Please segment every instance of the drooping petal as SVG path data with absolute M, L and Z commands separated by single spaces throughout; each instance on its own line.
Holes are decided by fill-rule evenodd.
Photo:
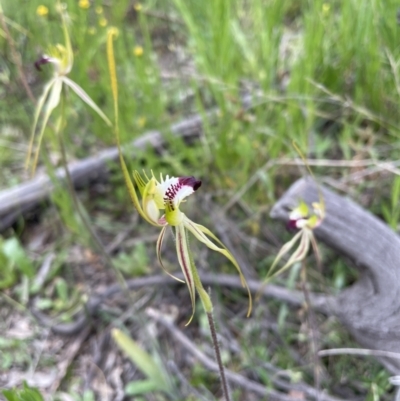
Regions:
M 37 163 L 38 161 L 41 144 L 46 126 L 49 118 L 54 109 L 59 105 L 62 87 L 62 81 L 58 79 L 55 79 L 51 87 L 45 107 L 45 112 L 40 130 L 38 136 L 38 142 L 36 150 L 32 167 L 32 173 L 36 170 Z
M 249 300 L 249 304 L 247 316 L 251 315 L 252 305 L 252 296 L 246 280 L 243 274 L 239 265 L 236 260 L 232 254 L 220 240 L 207 228 L 201 225 L 195 223 L 189 219 L 184 215 L 183 223 L 186 228 L 201 242 L 211 249 L 220 253 L 230 260 L 237 270 L 239 274 L 243 287 L 247 289 Z M 218 246 L 207 237 L 210 237 L 220 245 L 221 247 Z
M 312 235 L 312 231 L 305 229 L 297 233 L 301 235 L 299 245 L 297 249 L 293 253 L 290 257 L 286 264 L 281 268 L 270 276 L 269 275 L 268 280 L 269 280 L 285 271 L 294 264 L 303 260 L 306 256 L 308 252 L 310 244 L 310 235 Z
M 274 276 L 274 270 L 277 265 L 284 255 L 288 253 L 290 251 L 301 236 L 302 232 L 300 231 L 289 241 L 283 245 L 275 259 L 271 267 L 265 280 L 270 280 L 271 277 Z
M 184 283 L 184 281 L 176 277 L 167 271 L 162 262 L 161 255 L 161 251 L 167 228 L 169 227 L 165 226 L 161 229 L 161 231 L 157 240 L 156 249 L 157 256 L 159 263 L 162 268 L 169 276 L 178 281 Z
M 321 256 L 318 245 L 314 236 L 312 232 L 310 232 L 310 240 L 314 254 L 316 259 L 317 265 L 318 267 L 321 266 L 322 262 Z
M 180 265 L 186 280 L 187 285 L 189 290 L 191 300 L 193 312 L 186 326 L 190 323 L 193 318 L 195 310 L 195 283 L 192 268 L 192 264 L 187 242 L 185 228 L 183 225 L 177 225 L 176 228 L 176 244 L 178 259 Z
M 35 136 L 35 133 L 38 121 L 44 105 L 47 99 L 49 93 L 55 81 L 55 77 L 48 82 L 44 88 L 43 92 L 38 101 L 35 111 L 34 120 L 33 122 L 29 144 L 27 157 L 25 163 L 25 168 L 28 168 L 32 154 L 33 145 Z
M 110 126 L 113 124 L 111 122 L 107 117 L 102 111 L 90 97 L 80 86 L 70 79 L 68 77 L 64 76 L 65 77 L 62 77 L 63 82 L 67 85 L 89 106 L 103 119 L 108 126 Z
M 284 268 L 280 269 L 274 273 L 276 267 L 284 255 L 288 253 L 293 247 L 299 239 L 303 235 L 303 231 L 299 231 L 293 238 L 282 246 L 278 254 L 275 258 L 271 267 L 269 270 L 267 275 L 263 281 L 262 285 L 257 292 L 256 299 L 259 299 L 265 287 L 274 277 L 280 273 L 285 269 L 290 266 L 284 265 Z

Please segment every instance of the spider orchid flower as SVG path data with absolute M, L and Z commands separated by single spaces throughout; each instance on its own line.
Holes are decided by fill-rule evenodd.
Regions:
M 209 295 L 204 289 L 197 271 L 192 254 L 189 247 L 188 232 L 211 249 L 222 254 L 231 261 L 238 271 L 242 284 L 248 290 L 249 300 L 248 317 L 252 308 L 252 300 L 250 290 L 237 262 L 231 253 L 225 246 L 209 229 L 190 220 L 180 209 L 180 205 L 187 197 L 195 192 L 201 185 L 201 181 L 193 177 L 172 177 L 160 175 L 159 182 L 152 173 L 149 179 L 145 174 L 143 178 L 137 171 L 133 171 L 133 182 L 124 159 L 121 147 L 118 119 L 118 87 L 114 55 L 113 40 L 117 35 L 117 30 L 110 27 L 107 38 L 107 55 L 110 74 L 111 86 L 114 103 L 115 125 L 115 132 L 122 170 L 127 188 L 133 203 L 141 216 L 149 223 L 161 229 L 156 246 L 157 256 L 162 268 L 166 271 L 161 259 L 161 251 L 166 232 L 169 225 L 175 232 L 176 248 L 179 263 L 181 267 L 189 290 L 192 306 L 192 315 L 188 322 L 192 320 L 195 311 L 196 291 L 199 295 L 206 313 L 211 313 L 213 308 Z M 141 202 L 138 197 L 135 187 L 140 191 Z
M 195 192 L 201 185 L 201 181 L 193 177 L 172 177 L 160 175 L 160 180 L 156 179 L 153 174 L 149 179 L 145 174 L 144 179 L 136 170 L 133 174 L 134 183 L 139 190 L 141 197 L 141 203 L 131 180 L 127 181 L 129 191 L 133 202 L 140 215 L 151 224 L 161 228 L 156 247 L 158 260 L 162 268 L 166 271 L 161 259 L 161 251 L 165 234 L 169 226 L 175 230 L 176 249 L 179 263 L 189 290 L 193 310 L 193 314 L 188 323 L 192 320 L 195 308 L 195 295 L 197 291 L 207 312 L 211 312 L 212 306 L 207 293 L 202 286 L 189 246 L 188 231 L 201 242 L 213 250 L 220 253 L 230 260 L 239 272 L 242 284 L 247 289 L 249 296 L 249 304 L 248 315 L 250 314 L 252 305 L 251 295 L 246 281 L 236 260 L 221 241 L 207 228 L 192 221 L 180 210 L 180 205 L 187 197 Z M 182 281 L 173 276 L 166 272 L 177 280 Z
M 49 119 L 53 111 L 60 103 L 62 93 L 67 86 L 74 92 L 87 104 L 110 126 L 112 125 L 110 121 L 96 104 L 84 90 L 76 83 L 67 76 L 72 70 L 74 58 L 66 20 L 66 15 L 59 5 L 59 10 L 61 14 L 65 45 L 58 44 L 49 48 L 48 54 L 43 55 L 40 59 L 35 62 L 35 67 L 41 72 L 41 65 L 52 64 L 54 68 L 53 76 L 45 86 L 42 94 L 38 100 L 36 107 L 29 146 L 28 155 L 26 161 L 26 167 L 30 166 L 35 135 L 40 117 L 43 112 L 43 115 L 38 133 L 37 146 L 32 166 L 32 174 L 35 171 L 38 160 L 39 153 L 45 129 Z
M 319 261 L 320 258 L 318 248 L 313 232 L 322 222 L 325 216 L 324 207 L 324 203 L 322 202 L 312 204 L 312 211 L 305 202 L 300 201 L 299 205 L 292 210 L 289 215 L 289 220 L 286 227 L 290 230 L 298 230 L 297 234 L 288 242 L 284 244 L 275 259 L 271 267 L 265 282 L 286 270 L 294 264 L 303 260 L 306 256 L 309 250 L 311 244 L 316 256 Z M 284 255 L 285 255 L 295 246 L 298 241 L 299 243 L 297 247 L 284 265 L 279 270 L 274 272 L 276 267 Z

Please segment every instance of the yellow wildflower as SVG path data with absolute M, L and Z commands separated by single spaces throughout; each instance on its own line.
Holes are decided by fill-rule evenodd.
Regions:
M 90 2 L 87 0 L 79 0 L 79 3 L 78 4 L 80 8 L 84 9 L 88 9 L 90 6 Z
M 102 27 L 106 27 L 108 23 L 107 19 L 103 17 L 102 16 L 99 20 L 99 25 Z
M 142 10 L 142 5 L 139 3 L 135 3 L 133 7 L 135 10 L 136 11 L 138 12 Z
M 143 128 L 145 126 L 146 122 L 146 118 L 144 117 L 140 117 L 137 122 L 137 124 L 139 128 Z
M 144 51 L 142 46 L 135 46 L 133 50 L 133 52 L 136 57 L 140 57 L 142 56 Z
M 111 33 L 114 37 L 118 37 L 119 33 L 119 32 L 118 28 L 114 27 L 110 27 L 109 29 L 110 35 Z
M 329 14 L 330 8 L 331 7 L 329 3 L 324 3 L 322 6 L 322 14 L 325 16 Z
M 43 17 L 48 15 L 49 11 L 49 10 L 46 6 L 42 5 L 40 5 L 37 7 L 36 14 L 39 16 Z
M 89 27 L 88 30 L 88 34 L 90 35 L 94 35 L 96 32 L 97 31 L 95 27 Z
M 97 14 L 102 14 L 103 12 L 103 7 L 101 6 L 96 6 L 95 11 Z

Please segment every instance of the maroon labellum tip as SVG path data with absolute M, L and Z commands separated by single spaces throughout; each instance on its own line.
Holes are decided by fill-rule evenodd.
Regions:
M 298 229 L 297 224 L 297 220 L 292 219 L 288 221 L 286 225 L 287 230 L 293 232 L 293 231 L 297 231 Z
M 195 192 L 202 184 L 201 180 L 199 180 L 192 176 L 189 177 L 181 177 L 179 178 L 179 182 L 182 186 L 183 185 L 191 186 Z
M 34 63 L 35 67 L 38 71 L 42 71 L 40 66 L 46 64 L 50 62 L 50 61 L 49 57 L 47 57 L 43 56 Z

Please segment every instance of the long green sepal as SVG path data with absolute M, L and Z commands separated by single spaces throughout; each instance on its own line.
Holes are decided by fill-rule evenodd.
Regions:
M 139 214 L 149 223 L 157 227 L 158 225 L 149 219 L 144 212 L 137 196 L 136 191 L 127 168 L 123 155 L 121 147 L 119 131 L 118 112 L 118 87 L 114 54 L 113 41 L 115 35 L 116 37 L 116 31 L 113 27 L 108 30 L 107 41 L 107 55 L 110 79 L 114 105 L 115 125 L 115 133 L 119 155 L 120 162 L 125 182 L 132 201 Z
M 192 306 L 192 314 L 189 320 L 186 324 L 187 326 L 192 321 L 195 311 L 195 282 L 192 269 L 192 265 L 190 257 L 190 252 L 187 245 L 186 233 L 184 225 L 177 225 L 176 228 L 176 245 L 178 260 L 185 278 L 189 290 Z
M 40 97 L 37 104 L 35 111 L 34 119 L 32 128 L 31 133 L 29 144 L 27 157 L 25 163 L 26 170 L 29 166 L 32 154 L 35 135 L 35 133 L 40 115 L 49 93 L 55 81 L 55 78 L 52 78 L 46 85 L 41 96 Z
M 294 264 L 303 260 L 307 254 L 309 249 L 310 244 L 310 240 L 309 235 L 312 232 L 306 231 L 302 232 L 299 232 L 302 234 L 300 240 L 299 246 L 298 247 L 291 256 L 285 265 L 283 266 L 277 271 L 268 277 L 268 281 L 287 270 L 289 268 Z
M 62 80 L 56 79 L 53 84 L 51 90 L 49 94 L 47 103 L 46 104 L 46 108 L 41 127 L 40 131 L 38 135 L 38 143 L 33 162 L 32 167 L 32 174 L 35 172 L 38 161 L 40 149 L 46 126 L 52 112 L 59 105 L 62 88 Z
M 67 77 L 65 76 L 63 77 L 62 78 L 63 82 L 71 88 L 77 95 L 83 101 L 90 107 L 104 120 L 107 125 L 112 126 L 111 122 L 103 112 L 97 105 L 84 90 L 82 87 L 81 87 L 76 83 Z
M 167 274 L 174 279 L 182 283 L 185 283 L 185 281 L 178 278 L 169 272 L 167 270 L 163 264 L 161 256 L 161 252 L 163 243 L 168 226 L 163 226 L 165 227 L 162 227 L 161 231 L 157 240 L 156 249 L 157 257 L 160 265 L 165 272 Z
M 275 258 L 273 263 L 269 271 L 265 280 L 269 280 L 274 274 L 275 276 L 274 271 L 279 262 L 285 254 L 286 254 L 292 249 L 295 244 L 299 239 L 301 237 L 302 231 L 300 231 L 289 241 L 283 245 L 279 252 Z
M 251 315 L 252 305 L 252 296 L 246 280 L 243 274 L 239 265 L 236 260 L 232 254 L 220 240 L 207 228 L 201 225 L 197 224 L 193 222 L 185 216 L 184 220 L 184 224 L 187 229 L 201 242 L 211 249 L 220 253 L 230 260 L 237 270 L 239 274 L 243 287 L 247 289 L 249 300 L 249 304 L 247 316 Z M 207 236 L 211 237 L 214 240 L 222 246 L 220 248 L 210 240 Z
M 67 64 L 67 65 L 72 67 L 73 63 L 73 52 L 70 38 L 68 30 L 66 18 L 65 14 L 62 10 L 60 13 L 61 14 L 63 31 L 64 35 L 65 45 L 67 52 L 68 59 Z M 66 72 L 69 73 L 69 71 Z

